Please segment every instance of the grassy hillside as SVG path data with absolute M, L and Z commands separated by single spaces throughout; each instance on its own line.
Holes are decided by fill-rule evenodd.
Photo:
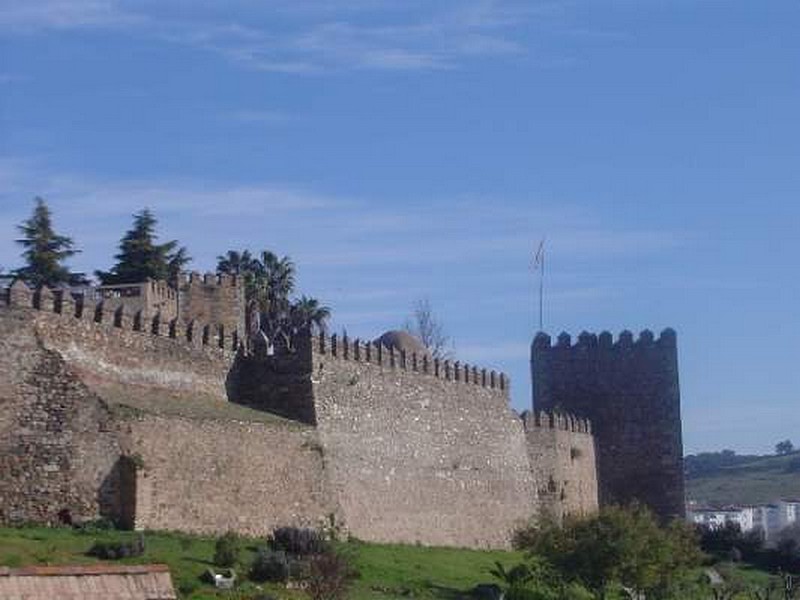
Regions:
M 426 600 L 450 600 L 473 588 L 476 584 L 494 581 L 488 571 L 497 560 L 509 567 L 522 561 L 522 553 L 392 545 L 369 544 L 359 542 L 346 544 L 346 551 L 352 552 L 360 576 L 350 597 L 354 600 L 385 600 L 389 598 L 408 597 Z M 102 562 L 85 554 L 95 540 L 130 538 L 133 534 L 126 532 L 85 532 L 62 528 L 25 527 L 21 528 L 0 528 L 0 566 L 18 567 L 31 565 L 88 564 Z M 194 599 L 245 598 L 250 595 L 217 592 L 199 579 L 205 569 L 212 566 L 215 539 L 174 533 L 146 533 L 146 554 L 138 558 L 115 561 L 120 564 L 165 563 L 170 567 L 173 582 L 181 597 Z M 306 595 L 264 583 L 263 589 L 276 597 L 302 600 Z M 247 540 L 242 562 L 247 565 L 252 559 L 256 545 L 264 540 Z M 240 591 L 255 591 L 256 585 L 247 582 Z
M 732 454 L 716 453 L 686 457 L 686 486 L 688 499 L 717 505 L 734 504 L 754 504 L 771 502 L 779 499 L 800 498 L 800 452 L 794 452 L 781 456 L 737 456 Z

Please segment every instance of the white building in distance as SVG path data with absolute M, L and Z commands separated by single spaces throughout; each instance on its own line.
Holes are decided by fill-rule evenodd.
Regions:
M 744 533 L 756 530 L 762 531 L 766 543 L 774 542 L 777 538 L 780 531 L 800 522 L 800 500 L 782 500 L 772 504 L 766 504 L 751 506 L 733 506 L 721 508 L 710 508 L 691 505 L 687 508 L 687 520 L 692 523 L 714 529 L 718 529 L 729 523 L 736 523 Z

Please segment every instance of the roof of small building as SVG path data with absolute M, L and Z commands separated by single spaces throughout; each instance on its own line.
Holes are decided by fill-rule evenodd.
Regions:
M 428 350 L 420 340 L 406 331 L 396 330 L 391 330 L 386 332 L 376 339 L 374 343 L 380 344 L 388 348 L 393 348 L 399 351 L 404 351 L 409 355 L 413 353 L 420 355 L 428 354 Z
M 159 564 L 149 565 L 105 565 L 100 564 L 84 566 L 39 566 L 16 568 L 0 567 L 0 598 L 11 600 L 101 600 L 112 598 L 116 600 L 173 600 L 177 598 L 172 583 L 168 566 Z

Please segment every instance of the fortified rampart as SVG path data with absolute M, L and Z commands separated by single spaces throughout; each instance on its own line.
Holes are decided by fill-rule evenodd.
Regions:
M 525 412 L 523 417 L 528 453 L 535 480 L 538 486 L 539 505 L 543 515 L 559 522 L 566 516 L 587 516 L 598 510 L 598 493 L 595 444 L 589 421 L 563 414 Z
M 539 333 L 532 344 L 533 403 L 537 410 L 568 412 L 591 421 L 598 449 L 597 466 L 601 505 L 626 504 L 636 499 L 649 506 L 664 519 L 684 515 L 683 459 L 676 333 L 667 328 L 657 340 L 651 332 L 645 330 L 636 341 L 630 332 L 623 332 L 616 341 L 608 331 L 597 336 L 583 332 L 574 345 L 569 335 L 561 333 L 555 346 L 547 334 Z
M 178 285 L 179 294 L 178 303 L 178 316 L 184 324 L 194 321 L 219 324 L 225 331 L 245 332 L 245 324 L 244 286 L 240 277 L 232 275 L 201 274 L 194 273 L 180 275 Z
M 165 322 L 176 318 L 178 314 L 178 292 L 163 281 L 156 281 L 150 279 L 142 283 L 100 286 L 84 290 L 85 297 L 95 305 L 101 302 L 107 312 L 112 313 L 124 305 L 131 314 L 140 312 L 144 318 L 151 319 L 158 314 Z
M 115 466 L 120 450 L 113 419 L 102 399 L 94 393 L 71 371 L 57 352 L 45 348 L 39 340 L 29 310 L 4 311 L 0 319 L 0 522 L 32 521 L 49 523 L 57 522 L 59 511 L 68 510 L 75 514 L 97 515 L 112 512 L 117 504 L 118 481 L 115 476 Z
M 435 361 L 341 338 L 320 336 L 310 346 L 313 394 L 319 433 L 330 467 L 329 480 L 343 516 L 355 536 L 373 540 L 444 545 L 456 540 L 461 546 L 494 547 L 507 545 L 514 529 L 538 513 L 536 486 L 526 452 L 526 442 L 521 420 L 508 406 L 508 380 L 502 375 L 455 363 Z
M 0 299 L 0 469 L 0 522 L 55 521 L 67 514 L 77 517 L 111 516 L 130 526 L 217 533 L 230 529 L 263 535 L 276 525 L 313 525 L 332 512 L 360 539 L 465 546 L 506 546 L 514 529 L 544 509 L 540 505 L 541 473 L 550 472 L 575 506 L 561 512 L 592 511 L 591 477 L 585 482 L 571 481 L 583 471 L 532 464 L 532 457 L 564 462 L 566 448 L 591 446 L 591 436 L 580 429 L 537 434 L 508 407 L 508 381 L 505 375 L 331 336 L 301 337 L 269 356 L 245 356 L 237 331 L 199 321 L 163 320 L 160 312 L 150 315 L 122 304 L 109 313 L 106 303 L 74 302 L 69 294 L 42 290 L 34 294 L 18 281 Z M 537 454 L 528 447 L 538 437 L 551 444 Z M 579 487 L 585 496 L 568 494 Z
M 275 527 L 287 525 L 315 527 L 329 514 L 337 512 L 336 504 L 328 489 L 323 452 L 315 429 L 281 422 L 259 422 L 141 414 L 126 420 L 123 426 L 122 447 L 130 455 L 135 455 L 142 466 L 134 470 L 135 484 L 125 506 L 135 514 L 134 526 L 139 529 L 172 530 L 209 534 L 232 531 L 255 536 L 267 536 Z

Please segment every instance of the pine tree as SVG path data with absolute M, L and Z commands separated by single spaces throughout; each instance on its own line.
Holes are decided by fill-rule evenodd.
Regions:
M 30 218 L 17 227 L 23 237 L 15 241 L 26 249 L 21 253 L 27 264 L 13 273 L 34 287 L 46 286 L 51 287 L 74 282 L 83 278 L 80 274 L 73 274 L 62 262 L 78 253 L 71 238 L 56 234 L 53 229 L 51 212 L 45 201 L 37 196 L 33 213 Z
M 145 209 L 133 216 L 134 220 L 133 226 L 120 241 L 119 252 L 115 257 L 117 264 L 108 272 L 97 271 L 96 274 L 104 285 L 113 285 L 142 282 L 149 278 L 169 281 L 174 284 L 181 269 L 191 260 L 184 247 L 178 247 L 178 242 L 174 240 L 161 244 L 156 243 L 157 236 L 155 232 L 157 221 L 150 209 Z

